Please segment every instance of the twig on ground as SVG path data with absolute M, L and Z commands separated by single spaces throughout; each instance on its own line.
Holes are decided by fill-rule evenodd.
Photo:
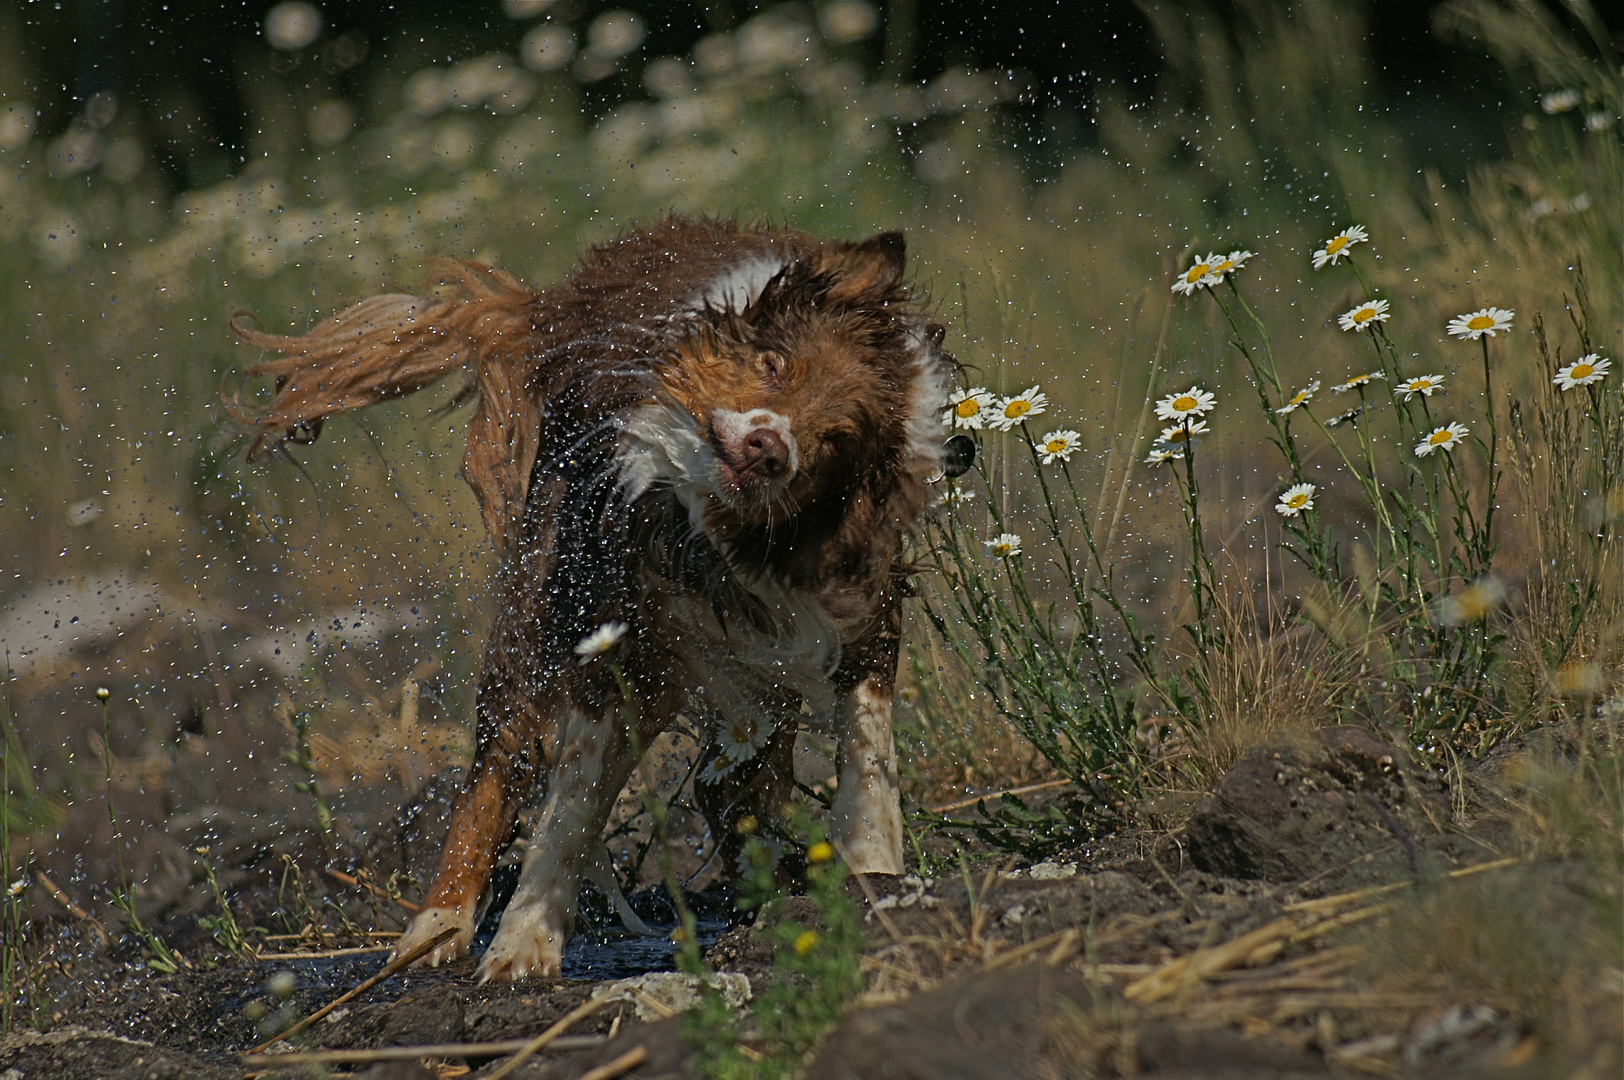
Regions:
M 523 1047 L 487 1077 L 487 1080 L 502 1080 L 514 1072 L 533 1055 L 558 1038 L 573 1024 L 619 999 L 604 998 L 590 999 L 572 1010 Z M 625 1066 L 621 1071 L 640 1062 L 640 1058 Z M 620 1073 L 609 1073 L 605 1076 L 614 1076 Z
M 414 914 L 420 911 L 420 906 L 393 895 L 368 882 L 359 879 L 353 876 L 335 869 L 330 868 L 326 871 L 330 877 L 344 884 L 364 889 L 375 898 L 388 901 Z
M 110 939 L 107 931 L 101 922 L 77 904 L 41 870 L 36 870 L 34 875 L 37 882 L 46 890 L 48 894 L 67 910 L 68 914 L 76 920 L 89 926 L 95 933 L 101 945 L 106 946 Z
M 244 1054 L 239 1059 L 242 1064 L 252 1067 L 276 1067 L 307 1064 L 353 1065 L 427 1058 L 488 1057 L 504 1056 L 522 1050 L 535 1039 L 528 1038 L 485 1042 L 396 1046 L 371 1049 L 343 1049 L 297 1052 L 278 1054 Z M 586 1049 L 602 1045 L 608 1039 L 602 1035 L 563 1036 L 549 1044 L 554 1050 Z
M 644 1062 L 647 1057 L 647 1049 L 641 1045 L 636 1047 L 610 1062 L 592 1069 L 582 1075 L 578 1080 L 612 1080 Z

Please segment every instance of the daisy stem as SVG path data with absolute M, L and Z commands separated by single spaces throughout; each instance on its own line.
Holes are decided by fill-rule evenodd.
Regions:
M 1488 449 L 1488 488 L 1482 535 L 1478 542 L 1482 546 L 1483 564 L 1478 570 L 1487 572 L 1489 558 L 1488 549 L 1498 487 L 1496 402 L 1493 393 L 1487 336 L 1479 337 L 1482 353 L 1488 421 L 1490 433 Z

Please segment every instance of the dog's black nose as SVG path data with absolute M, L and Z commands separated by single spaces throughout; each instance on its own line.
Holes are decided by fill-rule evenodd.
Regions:
M 943 449 L 943 471 L 947 477 L 957 478 L 967 472 L 974 465 L 977 449 L 975 441 L 967 435 L 957 434 L 946 440 Z
M 755 429 L 746 434 L 741 443 L 741 456 L 746 470 L 769 479 L 777 478 L 787 469 L 789 461 L 789 450 L 781 436 L 774 430 L 764 427 Z

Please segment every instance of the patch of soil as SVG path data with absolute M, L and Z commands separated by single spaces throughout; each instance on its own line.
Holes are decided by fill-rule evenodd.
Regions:
M 1144 1075 L 1173 1078 L 1475 1075 L 1557 1061 L 1616 1076 L 1624 1034 L 1616 987 L 1597 989 L 1569 1046 L 1536 1039 L 1532 1022 L 1497 998 L 1451 999 L 1444 985 L 1385 984 L 1359 965 L 1355 931 L 1378 924 L 1385 887 L 1437 883 L 1464 864 L 1444 784 L 1370 733 L 1344 727 L 1277 740 L 1246 754 L 1178 835 L 1109 837 L 1034 866 L 982 849 L 949 875 L 852 880 L 847 893 L 865 909 L 867 992 L 823 1043 L 806 1074 L 814 1080 L 957 1080 L 1074 1075 Z M 314 941 L 263 942 L 262 948 L 292 954 L 242 962 L 223 954 L 195 924 L 208 899 L 181 904 L 158 928 L 195 966 L 166 976 L 145 969 L 139 943 L 127 936 L 102 947 L 88 922 L 62 914 L 37 920 L 33 954 L 43 1030 L 18 1030 L 0 1042 L 0 1080 L 244 1076 L 240 1055 L 363 980 L 385 962 L 382 950 L 310 955 Z M 446 1051 L 423 1062 L 357 1060 L 383 1048 L 497 1043 L 534 1037 L 587 1000 L 606 979 L 577 965 L 578 977 L 479 986 L 471 958 L 436 969 L 399 973 L 278 1049 L 350 1051 L 350 1060 L 274 1069 L 272 1077 L 369 1076 L 375 1080 L 491 1074 L 508 1049 Z M 513 1073 L 532 1080 L 574 1078 L 642 1049 L 637 1078 L 699 1076 L 681 1018 L 656 1019 L 639 999 L 606 1005 Z M 713 968 L 746 976 L 757 995 L 782 975 L 769 922 L 782 917 L 817 926 L 818 906 L 804 896 L 775 903 L 766 918 L 722 932 L 706 954 Z M 410 873 L 435 846 L 417 835 L 438 801 L 428 794 L 365 838 L 375 864 Z M 392 902 L 314 874 L 303 875 L 308 912 L 371 927 Z M 243 876 L 245 909 L 271 910 L 288 904 L 267 865 Z M 586 898 L 582 934 L 612 960 L 622 938 L 599 922 L 605 904 Z M 671 922 L 647 891 L 633 898 L 645 918 Z M 713 919 L 726 899 L 719 894 L 701 898 Z

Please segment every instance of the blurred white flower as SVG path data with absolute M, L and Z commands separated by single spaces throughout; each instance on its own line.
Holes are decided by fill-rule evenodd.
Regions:
M 1569 89 L 1564 89 L 1544 94 L 1540 100 L 1540 106 L 1545 113 L 1554 115 L 1569 111 L 1575 108 L 1580 104 L 1581 98 L 1577 91 Z
M 1333 387 L 1331 392 L 1339 394 L 1364 387 L 1376 380 L 1386 380 L 1385 372 L 1373 371 L 1353 376 L 1343 383 Z
M 525 20 L 533 18 L 552 6 L 557 0 L 502 0 L 503 11 L 509 18 L 516 20 Z
M 990 540 L 984 541 L 983 545 L 990 555 L 999 558 L 1010 558 L 1021 554 L 1021 536 L 1011 533 L 1003 533 Z
M 1147 463 L 1156 464 L 1171 461 L 1184 459 L 1185 454 L 1183 449 L 1173 449 L 1161 447 L 1155 447 L 1149 453 L 1145 459 Z
M 273 48 L 284 51 L 296 51 L 313 43 L 321 32 L 322 18 L 315 6 L 302 0 L 286 0 L 272 7 L 266 15 L 263 26 L 266 39 Z
M 308 127 L 313 141 L 319 145 L 331 145 L 342 141 L 349 135 L 354 125 L 354 109 L 343 99 L 329 99 L 315 105 L 311 110 Z
M 8 150 L 17 148 L 27 143 L 34 133 L 37 123 L 35 110 L 30 104 L 19 102 L 11 102 L 0 106 L 0 150 Z
M 524 36 L 520 49 L 520 55 L 524 64 L 533 70 L 545 72 L 556 71 L 565 67 L 575 55 L 576 41 L 574 33 L 568 28 L 547 23 L 537 26 Z
M 836 2 L 827 4 L 819 11 L 818 18 L 820 29 L 825 39 L 836 44 L 844 44 L 867 37 L 878 27 L 879 18 L 874 6 L 861 0 L 836 0 Z
M 629 630 L 628 624 L 612 620 L 602 624 L 586 637 L 576 644 L 574 651 L 582 664 L 611 651 L 619 644 Z
M 1296 410 L 1309 401 L 1320 388 L 1321 382 L 1317 379 L 1298 391 L 1295 395 L 1282 406 L 1273 410 L 1278 414 L 1288 414 Z
M 587 36 L 589 49 L 596 54 L 612 59 L 618 59 L 636 50 L 646 38 L 646 29 L 642 17 L 632 11 L 614 10 L 598 16 L 588 27 Z

